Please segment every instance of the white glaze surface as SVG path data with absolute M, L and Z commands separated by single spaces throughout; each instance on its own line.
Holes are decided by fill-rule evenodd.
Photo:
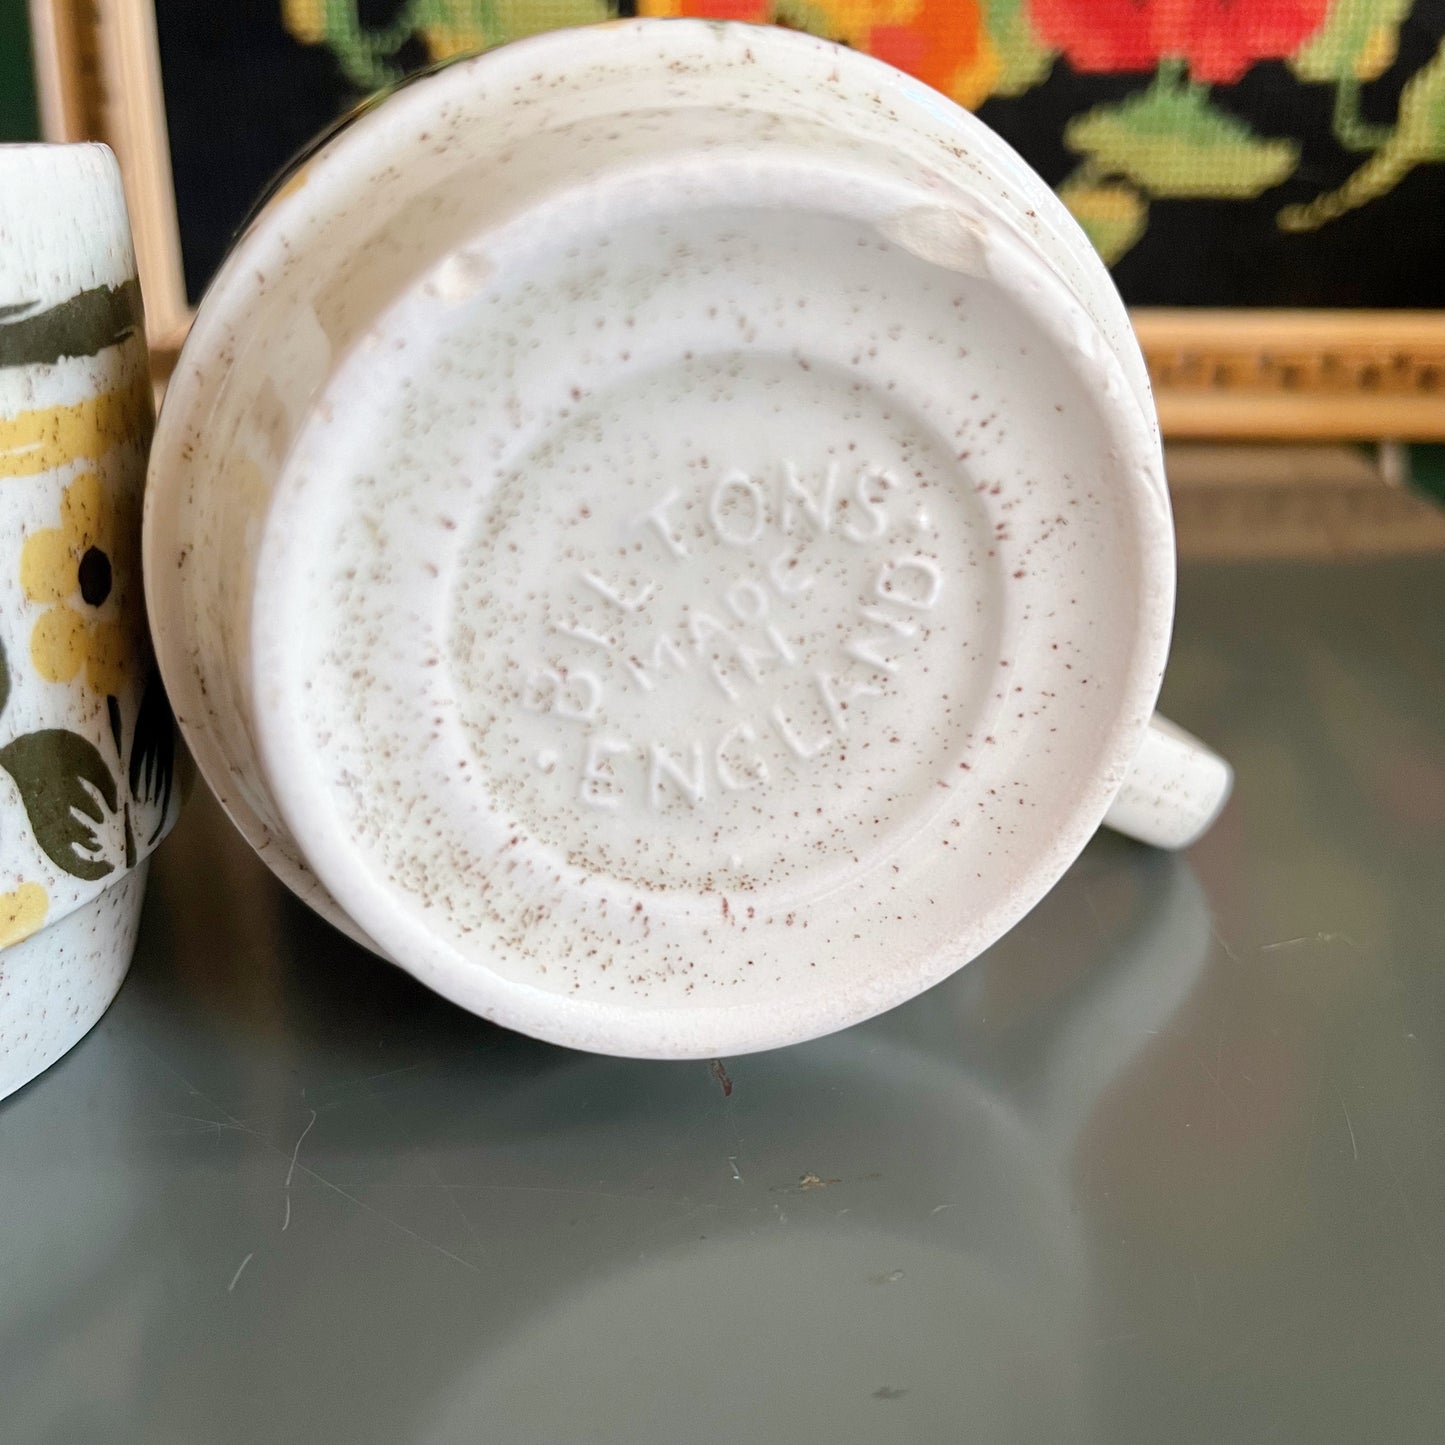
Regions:
M 31 937 L 0 952 L 0 1100 L 26 1084 L 69 1051 L 100 1019 L 123 983 L 133 954 L 150 863 L 148 858 L 109 888 Z
M 497 1011 L 496 983 L 567 1000 L 562 1026 L 596 1030 L 598 1011 L 626 1005 L 627 1033 L 608 1023 L 612 1046 L 739 1047 L 717 1011 L 768 1005 L 778 1038 L 863 1011 L 935 967 L 941 942 L 994 926 L 1029 865 L 1094 786 L 1094 768 L 1138 664 L 1134 588 L 1160 585 L 1140 556 L 1127 455 L 1147 508 L 1155 498 L 1146 437 L 1100 417 L 1098 377 L 1050 333 L 1084 325 L 1043 272 L 1053 326 L 1047 330 L 990 276 L 1002 267 L 982 217 L 948 267 L 920 257 L 926 197 L 855 171 L 800 209 L 806 177 L 756 161 L 727 173 L 585 187 L 468 246 L 473 286 L 456 287 L 450 261 L 392 307 L 329 385 L 283 472 L 260 551 L 253 679 L 265 765 L 299 844 L 347 912 L 397 958 L 435 957 L 476 1007 Z M 522 1001 L 529 1028 L 549 1025 Z

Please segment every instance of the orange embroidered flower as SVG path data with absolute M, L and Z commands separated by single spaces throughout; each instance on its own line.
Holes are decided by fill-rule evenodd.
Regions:
M 863 50 L 926 82 L 969 108 L 987 99 L 1001 71 L 1000 57 L 984 26 L 979 0 L 639 0 L 639 15 L 683 16 L 773 24 L 801 30 Z
M 126 680 L 129 639 L 119 599 L 115 567 L 116 519 L 114 507 L 97 475 L 85 472 L 66 489 L 61 504 L 60 526 L 35 532 L 25 541 L 20 558 L 20 582 L 30 601 L 49 605 L 32 630 L 31 657 L 38 674 L 49 681 L 64 684 L 83 672 L 87 684 L 98 693 L 115 696 L 123 689 Z
M 1001 70 L 1000 58 L 983 25 L 979 5 L 972 0 L 920 0 L 904 9 L 896 21 L 869 25 L 862 44 L 870 53 L 925 82 L 970 109 L 988 99 Z

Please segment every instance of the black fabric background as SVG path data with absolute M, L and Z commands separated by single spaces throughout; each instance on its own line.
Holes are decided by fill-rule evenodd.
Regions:
M 1130 304 L 1225 306 L 1445 307 L 1445 164 L 1418 168 L 1393 192 L 1311 234 L 1285 235 L 1277 229 L 1274 215 L 1283 204 L 1307 201 L 1344 180 L 1363 159 L 1342 150 L 1329 134 L 1331 88 L 1299 84 L 1279 62 L 1255 65 L 1237 86 L 1216 89 L 1214 103 L 1251 123 L 1262 136 L 1289 136 L 1302 143 L 1302 163 L 1293 178 L 1254 201 L 1154 201 L 1145 237 L 1115 266 L 1114 277 Z M 299 45 L 282 28 L 277 0 L 157 0 L 158 27 L 188 290 L 195 301 L 260 191 L 313 136 L 359 100 L 325 48 Z M 1118 99 L 1144 88 L 1148 76 L 1079 76 L 1060 59 L 1047 81 L 1017 99 L 987 101 L 978 114 L 1020 150 L 1052 185 L 1061 182 L 1078 163 L 1061 141 L 1066 120 L 1099 102 Z M 1431 57 L 1445 28 L 1445 0 L 1418 0 L 1401 33 L 1399 55 L 1388 73 L 1364 89 L 1366 118 L 1387 124 L 1394 119 L 1400 86 Z M 370 23 L 383 23 L 401 0 L 366 0 L 360 12 Z M 411 67 L 427 59 L 419 44 L 399 58 Z

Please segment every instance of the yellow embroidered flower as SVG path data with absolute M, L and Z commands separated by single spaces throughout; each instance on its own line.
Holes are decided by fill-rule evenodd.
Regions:
M 1080 225 L 1106 265 L 1112 265 L 1131 249 L 1144 233 L 1148 218 L 1148 205 L 1141 195 L 1128 185 L 1071 178 L 1058 188 L 1058 194 Z
M 295 39 L 303 44 L 323 44 L 327 37 L 327 0 L 282 0 L 281 13 L 283 26 Z
M 1354 73 L 1357 78 L 1368 81 L 1377 79 L 1394 63 L 1398 50 L 1398 28 L 1383 23 L 1370 31 L 1353 62 Z
M 61 526 L 32 533 L 22 548 L 19 580 L 30 601 L 51 605 L 35 624 L 31 638 L 31 658 L 38 673 L 52 683 L 70 682 L 84 669 L 86 684 L 99 693 L 116 696 L 125 685 L 129 642 L 118 597 L 115 570 L 116 517 L 114 507 L 97 475 L 85 472 L 66 489 L 61 504 Z
M 48 910 L 48 896 L 41 884 L 23 883 L 13 891 L 0 895 L 0 948 L 5 948 L 30 936 L 42 926 Z

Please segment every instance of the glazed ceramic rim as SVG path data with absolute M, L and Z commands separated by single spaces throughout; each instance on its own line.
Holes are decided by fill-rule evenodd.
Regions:
M 219 740 L 206 728 L 204 705 L 184 707 L 197 762 L 237 824 L 281 878 L 363 943 L 362 928 L 434 990 L 500 1023 L 573 1047 L 644 1056 L 675 1057 L 750 1052 L 826 1033 L 882 1011 L 945 977 L 1012 926 L 1049 889 L 1094 833 L 1148 726 L 1167 652 L 1173 601 L 1173 537 L 1154 432 L 1115 343 L 1090 316 L 1088 304 L 1057 272 L 1038 241 L 1035 258 L 1042 284 L 1101 341 L 1099 363 L 1114 380 L 1115 405 L 1100 411 L 1107 429 L 1128 434 L 1125 451 L 1139 466 L 1127 470 L 1131 532 L 1138 550 L 1139 620 L 1123 689 L 1093 769 L 1100 788 L 1083 790 L 1073 811 L 1060 819 L 1050 851 L 1034 858 L 1007 899 L 978 926 L 936 954 L 926 975 L 904 972 L 849 1011 L 813 1002 L 801 1029 L 794 1009 L 771 1003 L 677 1009 L 577 1003 L 438 956 L 441 950 L 423 946 L 362 878 L 325 864 L 313 873 L 276 846 L 279 839 L 227 796 L 229 766 Z M 874 88 L 885 88 L 946 117 L 986 161 L 1002 156 L 1039 192 L 1038 208 L 1061 214 L 1080 248 L 1088 244 L 1055 197 L 992 132 L 939 94 L 870 58 L 794 32 L 683 21 L 629 21 L 582 31 L 552 31 L 431 75 L 336 136 L 309 162 L 304 198 L 281 195 L 248 232 L 214 284 L 176 371 L 172 402 L 192 415 L 212 382 L 200 380 L 208 343 L 231 319 L 243 317 L 255 285 L 253 275 L 274 253 L 281 215 L 331 214 L 406 141 L 406 123 L 475 88 L 479 66 L 493 85 L 550 68 L 564 71 L 580 45 L 598 60 L 608 43 L 630 44 L 639 30 L 694 58 L 704 34 L 728 35 L 735 44 L 824 54 Z M 261 760 L 285 819 L 308 862 L 328 857 L 306 811 L 290 795 L 288 748 L 277 720 L 256 709 Z M 163 567 L 152 545 L 166 489 L 174 491 L 183 471 L 165 451 L 176 439 L 163 425 L 154 485 L 147 502 L 147 580 L 156 616 L 166 618 L 185 597 L 173 567 Z M 157 648 L 166 676 L 189 703 L 187 658 L 175 654 L 180 637 L 158 627 Z M 1102 266 L 1089 252 L 1086 265 L 1095 295 L 1119 304 Z M 317 878 L 332 896 L 318 899 Z

